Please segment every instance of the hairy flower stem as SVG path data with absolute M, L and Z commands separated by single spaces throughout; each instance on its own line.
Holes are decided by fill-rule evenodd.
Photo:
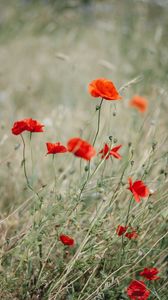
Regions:
M 131 206 L 133 199 L 133 195 L 132 197 L 129 204 L 127 213 L 126 218 L 125 224 L 124 227 L 126 227 L 128 223 L 129 219 L 129 217 Z M 122 237 L 122 251 L 120 263 L 120 267 L 122 264 L 122 263 L 125 253 L 124 237 L 124 236 L 123 234 Z
M 52 159 L 53 157 L 53 166 L 54 180 L 54 193 L 56 199 L 56 189 L 57 179 L 56 174 L 55 161 L 55 156 L 54 153 Z
M 98 136 L 100 128 L 100 124 L 101 110 L 102 105 L 103 101 L 103 97 L 100 102 L 99 106 L 96 107 L 96 110 L 98 110 L 98 119 L 97 123 L 98 121 L 97 125 L 97 129 L 96 134 L 93 141 L 93 146 L 94 146 Z
M 41 208 L 42 203 L 42 199 L 39 195 L 38 192 L 35 191 L 31 185 L 28 178 L 26 166 L 26 158 L 25 154 L 26 150 L 26 146 L 25 141 L 22 134 L 21 133 L 21 137 L 23 144 L 23 162 L 22 160 L 23 165 L 24 173 L 26 180 L 27 185 L 30 190 L 37 196 L 40 202 L 40 210 Z M 39 272 L 40 272 L 42 265 L 42 242 L 40 238 L 39 247 L 39 262 L 40 268 Z

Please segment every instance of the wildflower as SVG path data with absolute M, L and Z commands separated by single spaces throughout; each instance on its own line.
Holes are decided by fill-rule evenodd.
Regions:
M 65 245 L 70 246 L 74 246 L 74 242 L 75 243 L 73 238 L 67 235 L 61 234 L 59 238 L 61 242 Z
M 135 300 L 144 300 L 148 299 L 148 298 L 150 294 L 150 292 L 151 291 L 147 290 L 145 283 L 143 281 L 133 280 L 130 284 L 127 289 L 127 294 L 130 299 Z
M 140 202 L 140 197 L 148 197 L 149 195 L 149 190 L 146 185 L 145 185 L 143 181 L 139 180 L 134 182 L 135 183 L 132 183 L 132 179 L 130 178 L 128 179 L 129 183 L 129 188 L 128 188 L 133 194 L 134 198 L 136 202 Z
M 138 236 L 137 232 L 135 231 L 137 230 L 133 230 L 131 231 L 126 233 L 125 236 L 126 237 L 129 239 L 136 239 Z
M 118 226 L 116 230 L 117 235 L 119 236 L 123 235 L 126 231 L 128 227 L 126 226 L 127 227 L 119 225 Z
M 150 280 L 156 280 L 160 278 L 161 277 L 156 276 L 159 272 L 160 271 L 156 268 L 144 268 L 144 269 L 141 273 L 140 271 L 140 276 L 143 276 L 145 279 Z
M 49 154 L 63 153 L 67 152 L 67 148 L 64 146 L 60 144 L 60 142 L 53 143 L 47 142 L 46 144 L 48 152 L 46 153 Z
M 43 132 L 43 129 L 44 125 L 43 125 L 36 120 L 34 120 L 30 118 L 29 119 L 25 119 L 18 121 L 15 122 L 12 128 L 12 132 L 14 135 L 18 135 L 25 131 L 34 132 Z
M 68 141 L 67 146 L 68 151 L 73 153 L 75 156 L 80 157 L 84 159 L 89 160 L 96 155 L 96 151 L 94 147 L 86 141 L 79 138 L 73 138 Z
M 36 120 L 34 120 L 30 118 L 29 119 L 25 119 L 26 125 L 27 123 L 27 129 L 25 130 L 32 132 L 43 132 L 43 127 L 45 126 Z
M 105 143 L 104 147 L 99 153 L 103 155 L 101 157 L 102 159 L 106 157 L 107 160 L 110 156 L 113 156 L 118 159 L 121 159 L 122 158 L 120 154 L 117 152 L 122 146 L 123 145 L 119 145 L 115 147 L 110 150 L 109 146 L 106 144 Z
M 147 99 L 138 95 L 134 95 L 136 96 L 133 96 L 129 103 L 130 106 L 134 107 L 138 110 L 143 113 L 146 111 L 148 107 L 148 103 Z
M 27 130 L 27 125 L 25 121 L 23 120 L 19 120 L 21 121 L 16 121 L 13 125 L 12 129 L 12 133 L 15 135 L 19 135 L 20 134 L 24 131 Z
M 107 100 L 118 100 L 122 98 L 119 94 L 114 85 L 110 80 L 103 78 L 99 78 L 95 80 L 94 80 L 90 83 L 88 88 L 90 95 L 97 98 L 100 97 Z

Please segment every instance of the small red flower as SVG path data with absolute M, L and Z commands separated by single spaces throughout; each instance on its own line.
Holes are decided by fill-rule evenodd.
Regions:
M 12 129 L 12 133 L 15 135 L 19 135 L 20 134 L 24 131 L 27 130 L 27 125 L 25 121 L 26 120 L 19 120 L 21 121 L 16 121 L 13 125 Z
M 61 234 L 59 238 L 61 242 L 65 245 L 70 246 L 74 246 L 74 242 L 75 243 L 73 238 L 67 235 Z
M 73 138 L 68 141 L 67 146 L 68 151 L 73 153 L 75 156 L 80 157 L 84 159 L 89 160 L 96 155 L 96 151 L 94 147 L 86 141 L 79 138 Z
M 134 198 L 136 202 L 140 202 L 140 197 L 148 197 L 150 192 L 149 191 L 149 190 L 145 184 L 144 185 L 143 181 L 139 180 L 134 182 L 135 183 L 132 183 L 132 179 L 130 178 L 128 179 L 129 183 L 129 188 L 128 188 L 133 194 Z
M 144 269 L 141 273 L 140 271 L 140 276 L 142 276 L 148 280 L 156 280 L 160 278 L 161 277 L 156 276 L 159 272 L 160 271 L 156 268 L 144 268 Z
M 128 227 L 126 226 L 127 227 L 119 225 L 118 226 L 116 230 L 117 235 L 119 236 L 123 235 L 126 231 Z
M 110 150 L 109 146 L 106 144 L 105 143 L 104 147 L 99 153 L 103 155 L 101 157 L 102 159 L 106 157 L 107 160 L 110 156 L 113 156 L 118 159 L 121 159 L 122 158 L 120 154 L 117 152 L 122 146 L 123 145 L 119 145 L 115 147 Z
M 30 118 L 28 119 L 23 120 L 25 121 L 27 125 L 27 129 L 25 130 L 32 132 L 43 132 L 43 127 L 45 126 L 36 120 L 34 120 Z
M 25 119 L 18 121 L 15 122 L 12 128 L 12 132 L 14 135 L 18 135 L 22 133 L 23 131 L 36 132 L 43 132 L 43 129 L 44 125 L 43 125 L 36 120 L 34 120 L 30 118 L 29 119 Z
M 148 102 L 147 99 L 138 95 L 134 95 L 136 96 L 133 96 L 129 103 L 130 105 L 130 106 L 134 107 L 139 110 L 139 111 L 143 113 L 147 110 L 148 106 Z
M 133 280 L 130 284 L 127 289 L 127 294 L 130 299 L 135 300 L 144 300 L 148 299 L 149 295 L 150 295 L 150 291 L 148 290 L 147 289 L 145 283 L 143 281 Z
M 67 152 L 67 148 L 64 146 L 59 143 L 61 142 L 53 143 L 48 142 L 47 144 L 46 142 L 47 150 L 48 150 L 47 154 L 52 154 L 63 153 Z
M 128 232 L 125 234 L 125 238 L 126 237 L 129 239 L 135 239 L 139 236 L 138 235 L 136 231 L 137 230 L 133 230 Z
M 114 85 L 110 80 L 103 78 L 99 78 L 95 80 L 94 80 L 90 83 L 88 89 L 91 96 L 98 98 L 96 97 L 100 97 L 107 100 L 118 100 L 122 98 L 119 94 Z

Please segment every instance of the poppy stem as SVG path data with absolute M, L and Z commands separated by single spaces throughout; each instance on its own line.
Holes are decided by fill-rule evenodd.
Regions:
M 122 264 L 122 263 L 125 253 L 125 248 L 124 239 L 124 235 L 122 235 L 122 251 L 120 263 L 120 267 Z M 133 200 L 133 196 L 132 196 L 129 204 L 127 214 L 125 223 L 124 227 L 126 227 L 128 223 L 129 217 L 131 206 Z
M 20 135 L 23 143 L 23 158 L 22 162 L 24 171 L 24 174 L 26 179 L 27 185 L 30 190 L 34 192 L 34 191 L 31 185 L 30 185 L 27 173 L 26 166 L 26 161 L 25 152 L 26 148 L 25 141 L 22 134 Z
M 54 189 L 55 199 L 56 197 L 56 180 L 57 182 L 56 178 L 56 174 L 55 161 L 55 156 L 53 153 L 53 165 L 54 179 Z
M 97 137 L 99 133 L 100 127 L 100 123 L 101 109 L 103 101 L 103 97 L 100 102 L 99 106 L 96 107 L 96 110 L 98 110 L 98 118 L 97 129 L 95 137 L 93 141 L 93 146 L 94 146 L 97 139 Z

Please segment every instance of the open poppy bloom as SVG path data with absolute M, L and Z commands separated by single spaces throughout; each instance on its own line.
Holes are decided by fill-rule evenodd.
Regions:
M 109 146 L 106 144 L 105 143 L 104 147 L 99 153 L 103 155 L 101 157 L 102 159 L 106 157 L 107 160 L 110 156 L 116 157 L 114 158 L 120 159 L 122 158 L 120 154 L 119 155 L 118 151 L 122 146 L 123 145 L 119 145 L 115 147 L 110 150 Z
M 67 235 L 61 234 L 59 238 L 61 242 L 65 245 L 70 246 L 74 246 L 74 242 L 75 244 L 74 239 Z
M 25 119 L 18 121 L 15 122 L 12 128 L 12 132 L 14 135 L 18 135 L 25 131 L 34 132 L 43 132 L 43 129 L 44 125 L 43 125 L 36 120 L 34 120 L 30 118 L 29 119 Z
M 24 131 L 27 130 L 27 125 L 25 121 L 26 120 L 19 120 L 21 121 L 16 121 L 13 125 L 12 129 L 12 133 L 15 135 L 19 135 L 20 134 Z
M 32 132 L 43 132 L 43 129 L 44 125 L 39 122 L 40 121 L 34 120 L 31 118 L 28 119 L 25 119 L 26 125 L 27 123 L 27 129 L 25 130 Z
M 135 239 L 139 236 L 138 235 L 136 231 L 137 230 L 133 230 L 128 232 L 125 234 L 125 238 L 126 237 L 129 239 Z
M 67 146 L 68 151 L 73 153 L 76 156 L 82 158 L 86 160 L 92 160 L 90 159 L 96 155 L 96 151 L 94 147 L 86 141 L 81 139 L 82 138 L 73 138 L 68 141 Z
M 129 103 L 130 106 L 134 107 L 138 110 L 143 113 L 146 111 L 148 107 L 148 103 L 147 99 L 138 95 L 134 95 L 136 96 L 133 96 Z
M 148 299 L 148 298 L 150 294 L 150 292 L 151 291 L 147 290 L 145 283 L 143 281 L 133 280 L 130 284 L 127 289 L 127 294 L 130 299 L 135 300 L 144 300 Z
M 135 183 L 132 183 L 132 179 L 130 178 L 128 179 L 129 183 L 129 188 L 128 188 L 133 194 L 134 198 L 136 202 L 140 202 L 140 197 L 148 197 L 150 192 L 149 191 L 149 190 L 145 184 L 144 185 L 143 181 L 139 180 L 134 182 Z
M 48 154 L 52 154 L 63 153 L 67 152 L 67 148 L 64 146 L 59 143 L 61 142 L 53 143 L 47 142 L 46 144 L 48 152 L 46 153 Z
M 103 78 L 99 78 L 95 80 L 94 80 L 90 83 L 88 88 L 90 95 L 97 98 L 100 97 L 107 100 L 118 100 L 122 98 L 119 94 L 114 85 L 110 80 Z
M 150 280 L 156 280 L 160 278 L 161 277 L 156 276 L 159 272 L 160 271 L 156 268 L 144 268 L 144 269 L 141 273 L 140 271 L 140 276 L 143 276 L 145 279 Z
M 126 231 L 128 227 L 126 226 L 127 227 L 119 225 L 118 226 L 116 230 L 116 232 L 118 236 L 122 236 Z

